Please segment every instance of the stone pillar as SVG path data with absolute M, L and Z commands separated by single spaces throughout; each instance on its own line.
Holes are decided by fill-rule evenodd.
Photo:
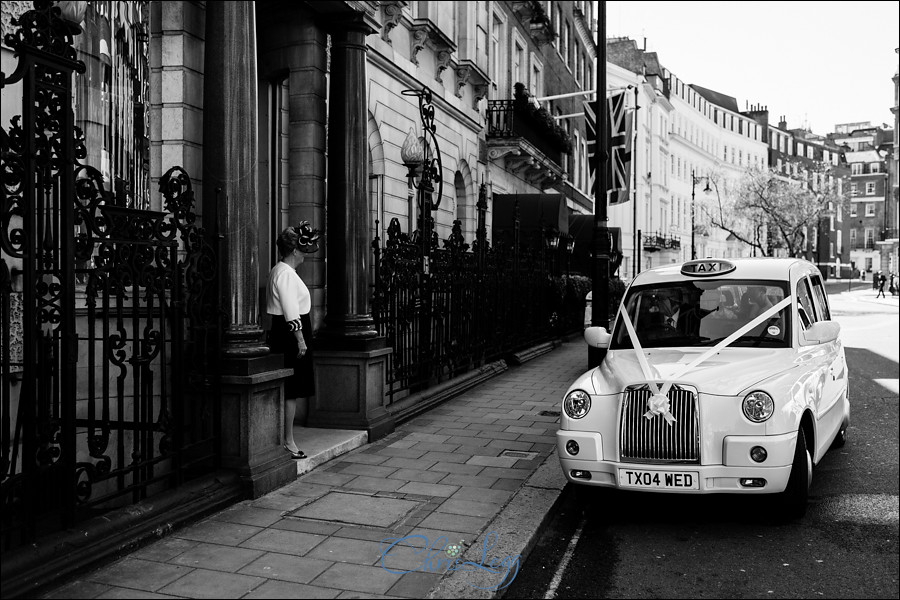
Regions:
M 361 20 L 354 22 L 344 22 L 332 34 L 329 106 L 327 216 L 327 311 L 324 328 L 320 329 L 315 350 L 317 394 L 310 407 L 308 423 L 313 426 L 369 430 L 370 441 L 392 432 L 394 420 L 384 406 L 385 360 L 389 351 L 375 329 L 369 305 L 370 285 L 369 272 L 372 253 L 369 237 L 368 160 L 366 127 L 367 115 L 366 36 L 374 30 Z
M 257 100 L 255 3 L 251 1 L 206 2 L 206 30 L 204 94 L 204 223 L 219 235 L 219 255 L 220 297 L 226 316 L 221 362 L 222 406 L 220 419 L 222 432 L 222 465 L 237 471 L 253 497 L 257 497 L 296 478 L 296 466 L 282 446 L 284 409 L 283 379 L 291 375 L 280 355 L 271 355 L 262 340 L 263 331 L 259 324 L 258 275 L 258 213 Z
M 225 357 L 251 357 L 265 355 L 269 351 L 262 341 L 263 331 L 259 324 L 258 275 L 258 221 L 257 90 L 255 9 L 253 1 L 207 2 L 204 92 L 204 214 L 212 207 L 219 237 L 220 275 L 222 303 L 227 312 L 222 353 Z
M 328 289 L 326 325 L 323 336 L 345 347 L 355 341 L 360 349 L 377 336 L 369 306 L 369 267 L 373 256 L 369 240 L 367 123 L 366 31 L 362 23 L 352 24 L 332 34 L 328 145 L 328 192 L 327 201 L 328 231 L 327 241 L 328 263 L 327 285 Z

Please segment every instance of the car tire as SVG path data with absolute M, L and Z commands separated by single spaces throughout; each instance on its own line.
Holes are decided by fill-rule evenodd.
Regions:
M 807 446 L 806 437 L 802 426 L 798 431 L 793 461 L 789 478 L 786 488 L 779 498 L 783 517 L 790 519 L 798 519 L 803 517 L 806 513 L 812 474 L 812 457 Z
M 844 447 L 847 441 L 847 429 L 848 425 L 842 423 L 842 425 L 831 445 L 831 449 L 838 449 Z

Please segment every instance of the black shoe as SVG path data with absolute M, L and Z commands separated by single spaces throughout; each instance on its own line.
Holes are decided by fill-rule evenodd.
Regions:
M 308 458 L 303 452 L 303 451 L 298 449 L 296 452 L 292 451 L 285 445 L 283 446 L 290 454 L 292 459 L 298 460 L 299 459 L 304 459 Z

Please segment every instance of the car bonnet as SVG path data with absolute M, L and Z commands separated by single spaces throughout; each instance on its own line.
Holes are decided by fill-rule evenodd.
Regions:
M 796 353 L 791 349 L 771 349 L 731 347 L 723 349 L 686 373 L 675 379 L 674 383 L 695 386 L 700 393 L 735 396 L 757 383 L 794 367 L 794 361 L 791 357 Z M 648 379 L 645 375 L 633 350 L 610 350 L 601 366 L 592 372 L 592 384 L 597 394 L 613 394 L 621 392 L 628 386 L 646 383 Z M 703 353 L 708 348 L 652 348 L 644 352 L 656 382 L 666 381 Z

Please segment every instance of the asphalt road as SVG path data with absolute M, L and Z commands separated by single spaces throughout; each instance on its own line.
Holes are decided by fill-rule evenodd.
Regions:
M 796 522 L 778 519 L 771 500 L 761 497 L 708 496 L 693 497 L 617 492 L 595 493 L 576 498 L 569 484 L 556 515 L 507 592 L 505 598 L 898 598 L 899 545 L 898 540 L 898 376 L 900 324 L 897 305 L 873 302 L 875 292 L 840 295 L 838 286 L 830 286 L 833 313 L 841 324 L 850 372 L 852 422 L 846 447 L 828 453 L 815 469 L 808 514 Z

